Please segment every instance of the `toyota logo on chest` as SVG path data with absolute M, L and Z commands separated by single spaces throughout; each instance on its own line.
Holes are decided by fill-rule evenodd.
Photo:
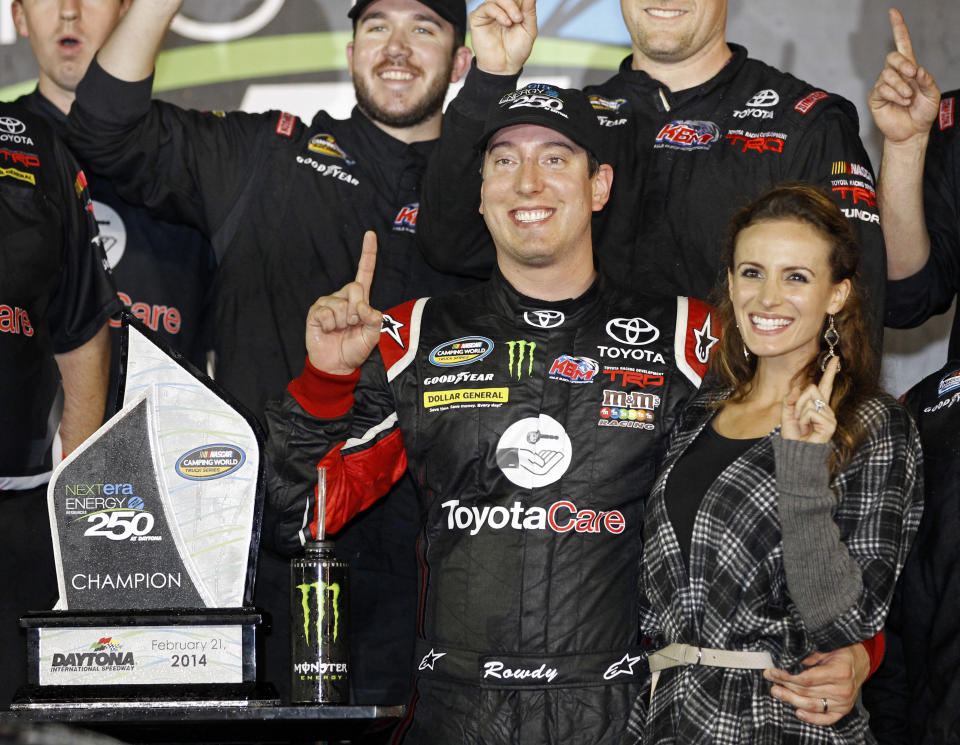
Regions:
M 528 311 L 524 313 L 524 319 L 526 323 L 537 328 L 549 329 L 562 325 L 565 319 L 565 315 L 562 312 L 553 310 L 539 310 L 535 311 Z
M 0 131 L 1 131 L 11 134 L 22 134 L 27 129 L 23 122 L 15 118 L 7 116 L 0 116 Z
M 607 334 L 613 339 L 620 343 L 633 346 L 639 346 L 651 343 L 657 339 L 660 334 L 659 329 L 643 318 L 636 317 L 632 318 L 615 318 L 608 321 L 606 327 Z

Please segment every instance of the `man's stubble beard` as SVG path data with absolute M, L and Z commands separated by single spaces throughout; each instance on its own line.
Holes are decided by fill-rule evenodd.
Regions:
M 390 127 L 403 128 L 416 126 L 442 109 L 453 68 L 454 60 L 451 56 L 448 66 L 425 93 L 420 100 L 404 111 L 390 111 L 380 106 L 369 91 L 363 76 L 354 76 L 355 94 L 358 106 L 371 120 Z

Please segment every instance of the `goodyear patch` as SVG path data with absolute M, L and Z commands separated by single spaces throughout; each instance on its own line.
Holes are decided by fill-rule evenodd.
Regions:
M 509 389 L 505 387 L 499 388 L 481 388 L 445 390 L 426 392 L 422 395 L 424 408 L 431 408 L 444 405 L 490 403 L 500 404 L 508 402 L 509 394 Z
M 245 453 L 239 448 L 226 444 L 211 444 L 191 451 L 181 456 L 176 462 L 176 471 L 181 477 L 191 480 L 209 480 L 223 477 L 239 469 L 245 461 Z
M 429 361 L 433 365 L 441 367 L 449 367 L 470 364 L 486 357 L 494 349 L 494 342 L 488 338 L 480 336 L 469 336 L 460 338 L 440 344 L 430 352 Z

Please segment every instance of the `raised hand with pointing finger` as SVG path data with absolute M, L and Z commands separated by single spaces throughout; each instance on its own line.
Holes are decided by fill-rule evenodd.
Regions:
M 839 368 L 839 357 L 832 356 L 820 381 L 815 385 L 811 383 L 802 390 L 798 387 L 794 387 L 784 400 L 781 415 L 781 435 L 783 439 L 825 444 L 830 442 L 836 429 L 837 421 L 834 412 L 829 405 L 836 374 Z
M 318 299 L 308 311 L 306 326 L 306 346 L 311 365 L 322 372 L 337 375 L 349 375 L 359 368 L 377 345 L 380 335 L 382 313 L 369 305 L 370 290 L 376 262 L 377 242 L 376 234 L 372 231 L 367 231 L 364 236 L 362 251 L 355 280 L 332 294 Z
M 926 137 L 937 115 L 940 97 L 940 92 L 931 74 L 917 62 L 908 28 L 901 13 L 896 9 L 890 9 L 889 14 L 896 49 L 887 55 L 885 65 L 868 97 L 870 111 L 878 127 L 888 140 L 898 143 L 917 136 Z

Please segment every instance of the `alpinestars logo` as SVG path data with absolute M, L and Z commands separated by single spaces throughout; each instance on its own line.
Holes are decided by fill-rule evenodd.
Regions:
M 511 377 L 515 376 L 519 381 L 523 375 L 524 367 L 524 362 L 526 362 L 526 375 L 531 376 L 534 362 L 534 353 L 537 346 L 535 342 L 523 340 L 507 341 L 508 349 L 508 372 Z
M 316 603 L 316 639 L 318 643 L 322 634 L 322 626 L 325 610 L 328 606 L 325 595 L 329 597 L 329 605 L 334 615 L 332 635 L 333 639 L 337 640 L 339 632 L 341 586 L 337 583 L 328 584 L 320 582 L 297 585 L 297 589 L 301 592 L 301 605 L 303 612 L 303 627 L 306 644 L 310 644 L 311 617 L 314 612 L 313 607 Z
M 627 652 L 623 658 L 610 665 L 603 676 L 604 680 L 610 680 L 621 675 L 634 675 L 633 666 L 643 657 L 639 655 L 632 657 Z
M 427 669 L 434 670 L 434 665 L 439 659 L 447 654 L 444 652 L 436 653 L 432 647 L 429 652 L 424 655 L 418 666 L 418 670 L 422 670 Z
M 381 334 L 385 333 L 389 335 L 401 348 L 405 348 L 399 332 L 399 329 L 405 326 L 405 324 L 396 320 L 387 313 L 383 313 L 382 317 Z
M 694 330 L 696 340 L 695 355 L 698 361 L 703 364 L 707 364 L 709 361 L 710 352 L 714 345 L 719 341 L 718 337 L 712 335 L 712 316 L 708 314 L 701 329 Z

